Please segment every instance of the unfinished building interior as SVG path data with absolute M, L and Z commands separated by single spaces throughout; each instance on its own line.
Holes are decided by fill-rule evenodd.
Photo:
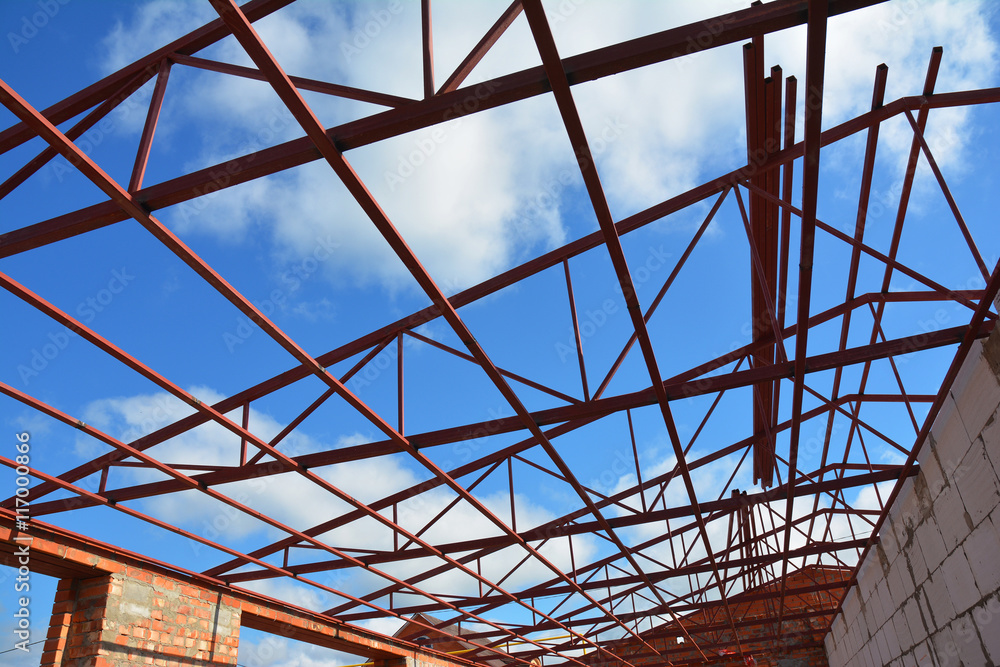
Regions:
M 892 20 L 887 44 L 939 4 L 866 0 L 771 0 L 664 26 L 651 18 L 642 35 L 583 48 L 571 39 L 575 16 L 602 10 L 613 35 L 615 4 L 516 0 L 463 37 L 462 56 L 444 68 L 442 8 L 429 0 L 338 8 L 358 28 L 307 59 L 355 63 L 395 44 L 389 33 L 413 14 L 414 57 L 394 61 L 401 87 L 297 71 L 288 20 L 314 27 L 327 5 L 299 0 L 204 0 L 208 21 L 165 45 L 131 34 L 145 54 L 91 84 L 52 80 L 49 99 L 19 90 L 19 78 L 46 76 L 18 57 L 1 67 L 0 267 L 6 340 L 0 389 L 6 421 L 0 543 L 6 571 L 57 578 L 51 609 L 11 610 L 13 657 L 52 667 L 320 664 L 265 653 L 266 635 L 333 650 L 322 664 L 643 667 L 655 665 L 1000 665 L 1000 276 L 993 131 L 1000 87 L 942 89 L 938 83 L 954 45 L 927 49 L 919 75 L 865 62 L 868 91 L 861 101 L 831 94 L 849 64 L 830 45 L 859 23 Z M 670 154 L 648 163 L 633 110 L 647 105 L 650 81 L 667 105 L 643 112 L 669 129 L 693 102 L 672 87 L 695 72 L 707 94 L 722 62 L 741 85 L 725 90 L 740 127 L 699 138 L 704 153 L 717 153 L 707 180 Z M 253 141 L 213 130 L 231 152 L 169 158 L 188 121 L 232 84 L 261 93 L 281 114 L 249 114 Z M 471 183 L 482 161 L 502 191 L 501 168 L 537 181 L 527 198 L 515 201 L 477 260 L 448 249 L 485 214 L 465 202 L 508 201 Z M 404 286 L 378 292 L 368 284 L 325 278 L 356 260 L 355 230 L 374 239 Z M 981 128 L 957 167 L 939 133 L 951 112 Z M 676 171 L 679 186 L 657 202 L 631 196 L 640 175 Z M 266 217 L 317 218 L 295 259 L 276 241 L 293 233 Z M 88 261 L 103 278 L 92 302 L 72 290 Z M 524 69 L 492 54 L 517 40 L 531 45 Z M 310 289 L 337 317 L 305 316 L 296 300 Z M 242 246 L 205 236 L 214 224 L 256 237 Z M 39 9 L 48 25 L 78 8 L 55 0 Z M 802 54 L 801 66 L 770 60 L 778 43 Z M 434 223 L 449 205 L 468 219 L 455 229 Z M 444 172 L 433 165 L 462 150 L 473 157 Z M 888 99 L 896 75 L 917 87 Z M 11 42 L 16 55 L 34 36 L 20 29 Z M 465 261 L 466 282 L 438 267 Z M 542 152 L 556 155 L 542 167 L 518 160 Z M 152 283 L 178 286 L 138 298 Z

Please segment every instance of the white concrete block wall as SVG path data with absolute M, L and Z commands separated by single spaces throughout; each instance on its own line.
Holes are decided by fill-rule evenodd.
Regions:
M 879 543 L 859 569 L 857 584 L 850 589 L 825 641 L 831 667 L 899 666 L 940 667 L 972 667 L 1000 665 L 1000 329 L 986 340 L 976 343 L 957 378 L 919 457 L 920 473 L 906 482 L 881 531 Z

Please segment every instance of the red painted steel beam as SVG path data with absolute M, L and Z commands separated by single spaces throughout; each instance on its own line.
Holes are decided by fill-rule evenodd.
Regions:
M 811 373 L 853 364 L 954 344 L 961 340 L 967 328 L 960 326 L 876 344 L 812 357 L 806 365 Z M 544 425 L 595 419 L 628 409 L 651 405 L 656 401 L 652 388 L 584 404 L 539 411 L 531 414 L 539 425 Z M 498 434 L 519 430 L 523 427 L 515 418 L 503 417 L 492 420 L 409 437 L 410 444 L 421 448 L 476 438 L 486 434 Z M 665 382 L 667 393 L 675 399 L 703 395 L 727 389 L 748 386 L 759 380 L 760 372 L 749 370 L 728 375 L 681 382 Z M 394 441 L 386 440 L 368 444 L 301 456 L 294 459 L 298 465 L 311 468 L 386 454 L 398 451 Z M 278 461 L 240 469 L 223 471 L 204 477 L 203 484 L 220 484 L 293 470 Z M 160 430 L 158 439 L 141 438 L 132 444 L 138 449 L 144 449 L 166 439 L 206 421 L 204 416 L 192 415 Z M 63 474 L 70 482 L 100 470 L 116 459 L 110 455 L 105 455 Z M 775 365 L 767 369 L 769 379 L 789 378 L 794 370 L 790 361 L 784 365 Z M 144 489 L 138 497 L 170 492 L 172 488 L 163 481 L 133 488 Z M 36 512 L 60 511 L 59 501 L 54 504 L 39 504 L 34 507 Z M 986 337 L 995 325 L 989 321 L 982 324 L 976 333 L 976 337 Z M 223 414 L 237 407 L 224 400 L 212 408 Z M 53 490 L 53 486 L 41 484 L 32 496 L 39 498 Z M 521 444 L 524 449 L 532 445 L 533 439 Z M 122 494 L 123 498 L 130 496 L 127 489 Z
M 418 102 L 415 99 L 373 91 L 296 76 L 288 77 L 298 89 L 394 108 Z M 170 60 L 183 65 L 205 70 L 266 82 L 266 77 L 257 69 L 191 56 L 176 54 L 170 54 Z
M 777 294 L 776 315 L 779 326 L 784 329 L 786 322 L 787 288 L 789 271 L 791 212 L 788 208 L 778 206 L 781 213 L 781 225 L 779 247 L 778 269 L 779 273 Z M 796 103 L 797 97 L 797 79 L 793 76 L 788 76 L 785 82 L 785 106 L 783 118 L 783 146 L 787 149 L 795 144 Z M 781 167 L 781 199 L 787 203 L 791 204 L 794 175 L 794 161 L 788 161 Z M 777 424 L 780 406 L 781 382 L 775 382 L 773 386 L 773 398 L 771 424 Z
M 930 408 L 912 449 L 903 466 L 905 470 L 917 465 L 917 458 L 953 384 L 975 341 L 975 337 L 971 333 L 978 323 L 985 321 L 1000 290 L 1000 263 L 998 263 L 991 275 L 979 305 L 970 322 L 967 334 L 963 338 L 943 380 L 936 399 Z M 860 567 L 872 548 L 878 541 L 878 533 L 888 517 L 889 511 L 903 488 L 901 481 L 896 482 L 885 504 L 885 509 L 876 522 L 861 554 L 858 561 Z M 851 578 L 852 585 L 857 580 L 858 567 Z M 842 605 L 837 609 L 840 613 Z
M 792 399 L 788 485 L 793 486 L 796 479 L 807 350 L 809 310 L 811 299 L 812 272 L 818 199 L 822 120 L 826 51 L 828 8 L 826 0 L 810 0 L 808 10 L 806 53 L 804 144 L 803 176 L 797 311 L 798 333 L 796 337 L 794 382 Z M 791 497 L 786 505 L 784 549 L 786 553 L 790 550 L 794 501 Z M 788 560 L 782 561 L 781 590 L 776 634 L 781 634 L 785 584 L 787 580 Z
M 867 211 L 870 199 L 880 125 L 873 125 L 867 132 L 865 155 L 863 161 L 858 210 L 855 223 L 854 239 L 857 243 L 852 249 L 845 300 L 850 301 L 855 295 L 861 251 L 867 220 Z M 881 64 L 876 70 L 871 109 L 875 110 L 883 106 L 888 69 L 885 64 Z M 834 411 L 830 411 L 824 436 L 824 449 L 821 456 L 821 467 L 825 464 L 829 453 L 829 444 L 832 437 L 834 418 Z M 838 349 L 846 349 L 853 311 L 847 311 L 842 319 L 841 332 Z M 831 394 L 834 399 L 839 395 L 843 369 L 838 367 L 835 371 Z M 813 511 L 817 511 L 818 505 L 814 502 Z M 814 526 L 810 525 L 810 535 Z
M 0 79 L 0 101 L 34 128 L 134 218 L 208 282 L 306 366 L 310 366 L 317 375 L 385 433 L 402 445 L 409 447 L 404 439 L 286 336 L 243 296 L 236 291 L 136 202 L 131 194 L 121 188 L 42 116 L 33 109 L 4 82 Z M 300 467 L 287 457 L 216 412 L 211 417 L 231 430 L 239 430 L 243 436 L 296 472 L 395 531 L 416 539 L 397 525 L 340 490 L 318 475 Z M 319 548 L 336 551 L 323 543 L 242 506 L 241 510 L 285 531 L 299 535 Z M 172 393 L 199 410 L 212 410 L 173 387 Z M 96 343 L 98 338 L 77 322 L 70 320 L 67 324 Z M 116 357 L 138 370 L 140 365 L 126 355 L 116 353 Z M 199 489 L 231 505 L 235 502 L 210 489 Z M 476 573 L 439 553 L 440 557 L 450 560 L 457 568 L 476 578 Z M 145 369 L 144 375 L 170 390 L 160 377 Z M 3 386 L 3 391 L 23 401 L 26 397 L 10 393 L 11 388 Z M 452 481 L 452 485 L 478 505 L 461 487 Z M 402 581 L 384 573 L 377 573 L 398 584 Z M 33 305 L 43 305 L 37 297 L 29 297 Z M 287 89 L 297 95 L 293 86 L 285 78 Z M 511 595 L 512 600 L 523 606 L 527 604 Z M 416 589 L 416 593 L 431 597 L 429 593 Z M 101 348 L 113 352 L 105 342 Z M 422 539 L 419 543 L 433 549 Z M 13 283 L 6 278 L 8 289 Z M 130 454 L 139 451 L 129 447 Z M 489 514 L 481 505 L 479 511 Z M 171 476 L 180 479 L 175 471 Z
M 543 68 L 537 67 L 448 93 L 421 102 L 332 128 L 328 133 L 341 150 L 347 150 L 544 93 L 548 90 Z M 190 174 L 136 193 L 151 211 L 201 196 L 210 183 L 213 190 L 229 187 L 312 161 L 320 158 L 310 139 L 302 138 Z M 563 66 L 572 85 L 700 51 L 697 39 L 705 30 L 704 23 L 698 22 L 565 59 Z M 155 64 L 176 51 L 187 56 L 223 37 L 214 22 L 61 103 L 47 109 L 44 114 L 57 124 L 104 100 L 125 75 L 150 67 L 149 77 L 155 75 Z M 98 205 L 0 237 L 0 257 L 118 222 L 126 218 L 113 206 Z M 805 0 L 779 0 L 763 6 L 735 12 L 719 23 L 711 48 L 745 39 L 759 33 L 786 29 L 804 23 Z M 0 134 L 0 154 L 35 135 L 21 124 Z M 877 4 L 886 0 L 831 0 L 831 15 Z M 292 0 L 261 0 L 247 4 L 263 15 L 277 8 L 272 6 Z
M 555 536 L 564 535 L 571 537 L 573 533 L 569 529 L 576 524 L 576 520 L 587 514 L 587 509 L 582 509 L 536 528 L 533 532 L 535 539 L 548 539 Z M 672 477 L 674 473 L 670 472 L 632 489 L 625 490 L 598 505 L 603 507 L 618 498 L 625 498 L 640 493 Z M 477 557 L 481 554 L 489 553 L 510 544 L 486 539 L 455 547 L 460 551 L 480 547 L 480 551 L 471 553 L 470 559 Z M 752 442 L 752 438 L 692 463 L 693 468 L 708 462 L 739 448 L 743 448 Z M 584 570 L 602 567 L 604 563 L 611 563 L 617 556 L 611 557 L 585 566 Z M 390 589 L 384 589 L 371 594 L 374 600 L 390 593 Z M 636 546 L 636 550 L 648 548 L 660 540 L 652 540 L 644 544 Z M 427 571 L 427 577 L 443 573 L 441 569 Z M 691 525 L 678 529 L 674 529 L 671 534 L 682 532 L 695 526 Z M 827 408 L 816 408 L 810 414 L 821 415 Z M 344 613 L 349 607 L 340 608 L 330 613 Z M 322 528 L 327 529 L 332 527 L 333 523 L 328 523 Z M 257 556 L 265 555 L 271 551 L 261 553 L 255 552 Z M 234 562 L 228 567 L 235 567 L 241 564 Z M 669 521 L 670 516 L 664 516 L 664 520 Z M 830 493 L 823 488 L 818 491 Z M 524 536 L 529 539 L 530 534 Z
M 902 466 L 887 466 L 879 471 L 800 484 L 794 490 L 795 497 L 806 497 L 828 492 L 898 480 Z M 786 501 L 788 485 L 734 499 L 730 498 L 702 502 L 702 509 L 706 514 L 721 515 L 735 512 L 749 505 Z M 595 533 L 602 527 L 595 521 L 557 525 L 550 524 L 519 533 L 525 540 L 532 541 Z M 663 510 L 654 510 L 638 515 L 625 515 L 606 519 L 615 528 L 626 528 L 672 519 L 693 516 L 691 506 L 679 506 Z M 498 536 L 437 545 L 437 549 L 446 553 L 462 553 L 478 549 L 488 553 L 516 545 L 516 541 L 504 536 Z M 406 550 L 383 552 L 370 556 L 362 556 L 358 558 L 370 565 L 421 558 L 434 555 L 421 547 Z M 349 567 L 354 561 L 323 561 L 290 566 L 286 569 L 299 574 L 306 574 Z M 223 575 L 219 573 L 212 576 L 223 576 L 228 582 L 245 582 L 273 576 L 266 571 L 247 571 Z M 545 588 L 530 589 L 532 595 L 541 596 Z M 914 475 L 919 471 L 911 469 L 907 474 Z
M 421 0 L 421 32 L 423 83 L 424 98 L 431 98 L 435 95 L 434 78 L 433 51 L 433 32 L 432 21 L 431 0 Z
M 127 190 L 132 193 L 137 192 L 141 187 L 148 161 L 149 153 L 159 118 L 171 66 L 170 59 L 164 59 L 160 64 L 154 90 L 150 100 L 147 116 L 141 136 L 129 184 Z
M 259 593 L 226 586 L 217 580 L 150 557 L 104 543 L 70 531 L 33 520 L 30 529 L 32 540 L 31 549 L 33 571 L 52 576 L 74 576 L 83 578 L 119 567 L 134 566 L 170 577 L 182 576 L 207 589 L 225 594 L 247 604 L 243 617 L 248 620 L 257 614 L 273 615 L 284 614 L 290 617 L 309 621 L 332 631 L 332 635 L 341 639 L 337 648 L 358 655 L 368 655 L 383 659 L 395 656 L 411 656 L 424 651 L 428 656 L 474 667 L 478 664 L 461 655 L 442 654 L 401 638 L 389 637 L 367 629 L 345 623 Z M 0 552 L 12 563 L 19 544 L 15 539 L 21 535 L 16 529 L 17 514 L 8 510 L 0 510 Z M 285 629 L 291 636 L 309 642 L 292 627 Z M 260 608 L 249 612 L 253 605 Z
M 334 143 L 258 36 L 246 18 L 232 0 L 211 0 L 213 6 L 251 58 L 265 75 L 279 97 L 306 132 L 307 136 L 337 175 L 421 288 L 425 292 L 531 433 L 552 456 L 554 452 L 540 427 L 536 424 L 440 289 L 426 271 Z M 511 529 L 481 502 L 399 435 L 395 434 L 407 452 L 433 474 L 441 479 L 482 515 L 507 534 L 516 535 Z M 572 585 L 572 580 L 530 545 L 522 542 L 521 547 L 530 553 L 536 560 Z M 467 574 L 481 580 L 481 576 L 457 563 L 452 563 Z M 511 600 L 527 607 L 525 602 L 511 595 Z M 623 629 L 642 641 L 626 625 Z M 566 468 L 563 473 L 569 478 L 573 474 Z M 485 584 L 496 587 L 484 579 Z M 581 636 L 581 640 L 593 643 Z
M 66 132 L 66 136 L 71 140 L 75 141 L 139 89 L 148 81 L 148 77 L 144 75 L 139 75 L 128 81 L 117 91 Z M 0 199 L 4 198 L 52 159 L 58 155 L 58 151 L 51 146 L 46 146 L 39 154 L 0 185 Z
M 109 75 L 94 84 L 47 108 L 40 113 L 53 125 L 57 125 L 78 115 L 108 99 L 127 82 L 137 77 L 144 77 L 139 86 L 157 75 L 159 62 L 175 53 L 189 55 L 214 44 L 229 34 L 221 20 L 215 20 Z M 21 123 L 0 132 L 0 155 L 38 135 L 32 127 L 22 119 Z M 255 21 L 266 16 L 291 3 L 294 0 L 250 0 L 243 8 L 248 17 Z
M 787 588 L 789 595 L 799 596 L 848 588 L 851 584 L 846 580 L 806 586 L 792 587 Z M 700 603 L 691 603 L 671 605 L 671 609 L 678 614 L 695 611 L 703 611 L 708 612 L 721 607 L 721 601 L 708 601 Z M 623 613 L 622 618 L 627 621 L 633 622 L 668 613 L 665 608 L 652 607 L 652 608 L 632 613 Z M 779 591 L 760 591 L 738 593 L 739 603 L 762 601 L 776 597 Z M 577 626 L 597 625 L 605 619 L 599 617 L 575 618 L 563 619 L 567 624 Z M 515 631 L 526 632 L 536 632 L 550 631 L 556 629 L 542 624 L 530 626 L 511 626 Z M 496 633 L 482 632 L 474 632 L 467 635 L 470 639 L 479 640 L 489 640 Z
M 568 260 L 564 260 L 563 264 L 572 325 L 576 347 L 581 379 L 581 386 L 583 393 L 584 401 L 590 401 L 590 394 L 587 380 L 585 360 L 583 350 L 583 346 L 572 283 L 571 273 Z
M 927 143 L 923 131 L 910 111 L 906 109 L 904 113 L 913 130 L 915 139 L 919 144 L 920 148 L 928 162 L 946 200 L 974 259 L 985 281 L 989 279 L 989 271 L 961 213 L 959 208 Z
M 449 92 L 458 88 L 491 48 L 518 16 L 522 9 L 520 0 L 514 0 L 486 33 L 440 88 L 438 94 Z
M 617 230 L 615 226 L 580 117 L 545 14 L 539 0 L 522 0 L 527 18 L 553 94 L 576 157 L 590 201 L 596 216 L 630 316 L 637 339 L 680 470 L 707 553 L 713 554 L 709 536 L 700 511 L 697 496 L 665 391 L 656 358 Z M 606 529 L 607 534 L 626 555 L 629 563 L 640 576 L 645 576 L 639 564 L 612 531 Z M 648 589 L 659 602 L 666 603 L 659 590 L 649 579 Z M 712 565 L 724 601 L 726 594 L 713 558 Z M 560 461 L 555 451 L 548 454 L 559 465 Z M 581 492 L 581 497 L 590 504 L 589 496 Z M 601 522 L 601 515 L 595 511 L 595 515 Z M 727 614 L 732 622 L 732 617 L 727 607 Z
M 415 594 L 427 598 L 446 608 L 459 611 L 458 607 L 440 597 L 417 588 L 398 578 L 374 568 L 364 566 L 356 557 L 285 525 L 274 519 L 212 489 L 206 488 L 174 469 L 86 424 L 7 385 L 0 383 L 0 392 L 33 407 L 57 420 L 74 427 L 108 445 L 124 451 L 163 473 L 185 483 L 188 489 L 198 491 L 270 526 L 291 534 L 299 540 L 340 557 L 354 560 L 356 566 L 363 567 L 370 572 L 409 589 Z M 286 569 L 245 554 L 123 505 L 109 500 L 98 494 L 58 479 L 39 470 L 32 469 L 32 476 L 45 480 L 73 493 L 98 501 L 99 505 L 111 508 L 186 538 L 286 576 L 346 599 L 354 600 L 385 615 L 403 618 L 400 614 L 331 587 L 293 574 Z M 533 643 L 530 639 L 517 637 L 493 621 L 477 616 L 472 616 L 476 621 L 495 628 L 513 637 Z M 13 469 L 19 467 L 15 461 L 0 455 L 0 464 Z M 532 608 L 521 601 L 522 606 Z M 502 589 L 491 586 L 502 593 Z
M 790 559 L 844 550 L 857 550 L 865 545 L 867 538 L 860 538 L 851 540 L 832 542 L 816 542 L 784 552 L 777 552 L 750 557 L 730 560 L 727 569 L 737 570 L 734 576 L 739 576 L 741 568 L 781 562 L 785 558 Z M 679 566 L 666 571 L 652 572 L 647 575 L 654 583 L 664 582 L 676 578 L 682 578 L 697 574 L 711 574 L 714 566 L 703 559 L 702 562 Z M 648 586 L 642 577 L 631 574 L 587 582 L 581 582 L 580 586 L 588 590 L 606 590 L 621 586 Z M 542 588 L 538 587 L 521 591 L 520 594 L 527 596 L 554 596 L 572 593 L 574 588 L 565 584 L 560 584 Z M 366 617 L 345 614 L 338 617 L 354 622 Z M 471 603 L 490 602 L 492 597 L 471 598 Z M 668 614 L 672 608 L 670 604 L 664 604 L 659 608 L 666 609 Z M 796 520 L 801 523 L 805 521 L 806 517 Z

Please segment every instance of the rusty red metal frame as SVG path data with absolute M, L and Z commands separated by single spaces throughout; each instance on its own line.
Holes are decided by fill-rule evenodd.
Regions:
M 464 639 L 481 650 L 471 662 L 502 652 L 525 664 L 536 658 L 587 664 L 685 663 L 694 655 L 711 662 L 721 648 L 747 654 L 741 628 L 770 625 L 768 640 L 788 646 L 783 622 L 806 619 L 827 628 L 839 600 L 807 613 L 789 609 L 789 596 L 844 589 L 846 583 L 788 588 L 788 573 L 809 563 L 848 568 L 871 549 L 903 481 L 917 472 L 917 454 L 972 343 L 995 329 L 1000 268 L 989 269 L 974 233 L 923 135 L 932 108 L 1000 103 L 1000 89 L 933 93 L 942 50 L 933 51 L 922 94 L 884 104 L 887 68 L 876 68 L 871 111 L 821 132 L 827 18 L 876 3 L 872 0 L 777 0 L 714 19 L 710 45 L 697 38 L 708 23 L 685 25 L 562 59 L 539 0 L 514 0 L 439 88 L 434 80 L 432 3 L 421 0 L 421 100 L 288 75 L 253 28 L 253 22 L 290 4 L 291 0 L 210 0 L 220 18 L 40 112 L 0 79 L 0 101 L 22 121 L 0 133 L 0 155 L 38 136 L 48 146 L 0 184 L 1 200 L 59 153 L 106 193 L 108 201 L 2 232 L 0 259 L 134 219 L 291 356 L 288 370 L 209 406 L 14 278 L 0 272 L 1 287 L 194 410 L 192 414 L 125 443 L 2 381 L 0 393 L 104 443 L 112 450 L 68 471 L 34 471 L 33 516 L 68 515 L 89 507 L 106 507 L 208 547 L 228 558 L 196 576 L 224 588 L 283 576 L 330 593 L 340 601 L 319 615 L 338 623 L 428 613 L 444 615 L 439 625 L 476 624 Z M 552 95 L 600 229 L 447 298 L 344 155 L 352 149 L 541 95 Z M 154 210 L 203 197 L 209 184 L 224 189 L 319 159 L 325 161 L 433 304 L 318 356 L 311 355 L 153 215 Z M 629 217 L 614 220 L 577 106 L 574 85 L 745 40 L 747 164 Z M 143 183 L 172 67 L 190 67 L 267 82 L 307 136 L 159 183 Z M 713 222 L 726 215 L 725 203 L 736 209 L 748 243 L 744 286 L 753 321 L 751 342 L 711 359 L 691 359 L 685 371 L 663 377 L 664 354 L 648 327 Z M 556 308 L 569 314 L 580 380 L 580 395 L 494 363 L 458 310 L 543 272 L 557 272 L 566 290 Z M 514 415 L 415 433 L 406 402 L 405 339 L 434 348 L 478 369 L 502 395 Z M 920 156 L 927 161 L 986 288 L 943 285 L 897 257 Z M 631 330 L 610 368 L 596 368 L 581 335 L 573 259 L 588 253 L 608 253 L 627 308 Z M 247 553 L 133 508 L 135 501 L 193 489 L 281 532 L 281 538 Z M 665 217 L 703 203 L 708 210 L 648 306 L 641 304 L 621 238 Z M 290 473 L 349 505 L 346 513 L 305 529 L 295 529 L 220 490 L 221 485 Z M 73 142 L 154 77 L 155 85 L 127 187 L 116 182 Z M 865 237 L 880 126 L 899 115 L 908 120 L 913 140 L 889 248 L 872 247 Z M 595 422 L 617 424 L 634 468 L 635 484 L 612 495 L 589 487 L 559 451 L 560 440 Z M 822 148 L 862 131 L 867 135 L 853 235 L 818 217 Z M 377 428 L 380 440 L 295 457 L 281 451 L 281 443 L 335 394 Z M 314 471 L 317 467 L 402 454 L 425 471 L 428 479 L 368 504 L 355 499 Z M 543 65 L 462 88 L 463 82 L 522 12 Z M 232 467 L 158 460 L 154 447 L 210 422 L 239 437 Z M 804 141 L 794 143 L 797 81 L 775 66 L 765 79 L 764 35 L 798 25 L 807 25 Z M 572 490 L 578 507 L 539 526 L 518 522 L 517 478 L 522 465 Z M 250 430 L 253 403 L 314 376 L 324 389 L 269 441 Z M 811 270 L 818 239 L 851 251 L 843 302 L 813 313 Z M 882 319 L 894 303 L 958 305 L 969 318 L 957 327 L 886 337 Z M 387 348 L 396 353 L 394 415 L 380 415 L 346 385 Z M 633 413 L 647 407 L 655 411 L 676 462 L 659 476 L 643 469 Z M 306 90 L 383 105 L 387 110 L 337 127 L 324 128 L 301 95 Z M 896 357 L 954 351 L 954 360 L 935 393 L 905 387 Z M 750 401 L 752 418 L 740 439 L 706 448 L 699 438 L 707 426 L 726 418 L 719 407 L 728 391 Z M 494 537 L 442 543 L 427 537 L 463 501 L 499 531 Z M 326 542 L 325 533 L 374 519 L 393 534 L 392 549 L 347 548 Z M 446 470 L 432 460 L 436 448 L 512 432 L 520 438 Z M 446 489 L 455 497 L 420 528 L 404 528 L 397 515 L 400 504 Z M 314 575 L 354 568 L 378 576 L 378 587 L 358 596 L 333 587 Z M 639 390 L 609 395 L 609 388 L 635 344 L 649 381 Z M 216 62 L 195 54 L 233 34 L 256 68 Z M 474 492 L 495 475 L 508 488 L 510 521 L 494 513 Z M 711 397 L 691 438 L 680 437 L 674 409 L 695 397 Z M 478 596 L 429 590 L 432 578 L 453 571 L 476 581 Z M 866 414 L 903 405 L 915 434 L 886 429 Z M 807 354 L 811 333 L 840 318 L 839 341 L 827 351 Z M 692 472 L 729 464 L 721 493 L 697 488 Z M 416 331 L 439 317 L 466 347 L 459 350 Z M 896 390 L 875 394 L 866 391 L 878 360 L 888 360 Z M 824 433 L 817 466 L 799 454 L 807 422 Z M 881 287 L 857 294 L 862 255 L 883 270 Z M 742 618 L 730 602 L 736 595 L 767 602 L 766 617 Z M 483 576 L 482 559 L 505 548 L 513 556 L 501 576 Z M 572 543 L 582 535 L 603 543 L 609 553 L 583 562 Z M 164 480 L 123 484 L 117 467 L 159 470 Z M 849 333 L 858 330 L 857 308 L 873 317 L 867 344 L 848 347 Z M 519 587 L 507 583 L 528 563 L 541 567 L 547 579 Z M 740 492 L 732 482 L 746 461 L 764 489 Z M 545 393 L 557 407 L 529 410 L 519 386 Z M 870 442 L 877 439 L 907 458 L 903 466 L 877 459 Z M 566 570 L 541 552 L 554 542 L 568 545 L 571 566 Z M 846 492 L 875 487 L 878 507 L 854 507 Z M 392 566 L 425 557 L 434 563 L 413 576 L 394 576 Z M 798 224 L 798 276 L 790 282 L 791 227 Z M 889 289 L 897 272 L 920 284 L 919 291 Z M 797 289 L 795 323 L 785 323 L 789 284 Z M 639 542 L 630 529 L 662 525 L 661 533 Z M 665 649 L 655 639 L 684 635 L 685 649 Z M 801 206 L 793 205 L 793 167 L 801 169 Z M 820 389 L 811 376 L 833 370 L 832 388 Z M 860 384 L 845 388 L 844 370 L 861 368 Z M 711 621 L 678 623 L 684 615 L 711 611 Z M 849 420 L 847 436 L 835 438 L 834 419 Z M 727 526 L 724 543 L 710 539 L 710 526 Z M 686 502 L 671 506 L 668 491 L 681 486 Z M 330 367 L 358 356 L 339 379 Z M 835 535 L 834 523 L 845 517 L 851 535 Z M 876 484 L 896 482 L 888 499 L 880 497 Z M 86 113 L 65 133 L 56 126 Z M 99 473 L 96 491 L 80 481 Z M 567 635 L 555 643 L 544 639 L 552 631 Z M 592 391 L 587 374 L 602 381 Z

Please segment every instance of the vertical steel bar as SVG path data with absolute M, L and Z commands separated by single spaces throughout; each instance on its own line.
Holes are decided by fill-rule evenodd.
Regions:
M 434 96 L 433 40 L 431 5 L 431 0 L 421 0 L 421 17 L 422 51 L 423 77 L 424 98 L 428 99 Z
M 244 431 L 248 430 L 250 410 L 250 403 L 248 402 L 243 405 L 241 426 Z M 247 457 L 247 450 L 248 442 L 245 436 L 241 436 L 240 463 L 241 468 L 246 463 Z
M 989 279 L 989 271 L 975 242 L 969 230 L 962 214 L 927 143 L 923 131 L 917 123 L 909 109 L 905 109 L 904 113 L 914 132 L 915 139 L 919 142 L 921 148 L 934 174 L 967 244 L 985 281 Z
M 796 480 L 807 345 L 809 312 L 818 197 L 822 110 L 825 66 L 827 18 L 827 0 L 810 0 L 808 6 L 806 57 L 806 115 L 804 125 L 804 150 L 801 233 L 795 360 L 795 378 L 793 387 L 788 478 L 788 495 L 785 522 L 784 552 L 790 551 L 794 498 L 793 491 Z M 781 636 L 782 621 L 788 565 L 787 560 L 782 563 L 781 590 L 776 635 Z
M 851 301 L 855 296 L 861 252 L 860 245 L 863 241 L 867 220 L 867 213 L 870 199 L 880 124 L 874 124 L 868 129 L 854 237 L 857 244 L 853 246 L 848 276 L 848 282 L 845 301 Z M 876 70 L 871 109 L 875 110 L 883 105 L 888 69 L 885 64 L 880 64 Z M 820 465 L 821 470 L 826 464 L 832 433 L 835 411 L 831 410 L 827 422 Z M 843 317 L 838 350 L 846 349 L 853 311 L 848 310 Z M 838 399 L 843 371 L 843 367 L 838 367 L 835 371 L 831 399 L 834 403 Z M 813 514 L 818 510 L 818 496 L 813 505 Z M 811 521 L 809 532 L 811 536 L 813 525 Z M 822 471 L 819 479 L 823 481 Z
M 569 303 L 571 318 L 577 350 L 583 392 L 585 402 L 590 400 L 584 355 L 582 347 L 583 345 L 579 323 L 571 277 L 570 267 L 567 259 L 563 259 L 563 263 Z
M 134 194 L 141 188 L 148 161 L 151 146 L 160 114 L 172 62 L 166 57 L 160 64 L 154 90 L 149 103 L 148 111 L 138 148 L 127 191 Z
M 644 321 L 648 323 L 654 312 L 674 281 L 705 232 L 708 228 L 731 189 L 728 185 L 721 192 L 715 203 L 661 288 L 643 316 Z M 613 378 L 637 339 L 638 334 L 633 331 L 630 336 L 628 341 L 611 367 L 594 396 L 595 399 L 600 398 Z
M 400 435 L 405 435 L 404 426 L 404 355 L 403 334 L 401 331 L 397 336 L 397 414 L 398 431 Z
M 639 459 L 632 418 L 631 409 L 627 409 L 626 413 L 632 449 L 634 458 L 634 462 L 637 480 L 637 485 L 640 490 L 639 493 L 641 502 L 641 506 L 644 513 L 647 511 L 647 507 L 645 497 L 645 493 L 642 489 L 642 479 Z

